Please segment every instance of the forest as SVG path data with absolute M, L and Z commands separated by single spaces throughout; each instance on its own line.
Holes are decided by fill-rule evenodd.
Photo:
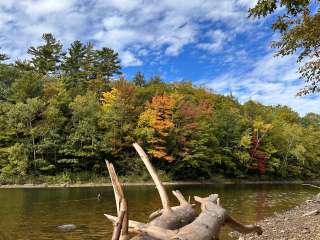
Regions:
M 52 177 L 57 176 L 64 181 L 90 180 L 95 176 L 105 176 L 105 160 L 112 162 L 118 170 L 119 175 L 148 181 L 148 175 L 131 144 L 137 142 L 145 149 L 164 180 L 193 180 L 210 181 L 218 178 L 239 179 L 312 179 L 320 177 L 320 114 L 310 113 L 302 116 L 285 105 L 267 106 L 255 101 L 241 103 L 232 94 L 224 96 L 202 86 L 194 86 L 191 81 L 169 82 L 157 75 L 146 80 L 143 73 L 137 72 L 133 79 L 127 79 L 121 72 L 121 67 L 118 55 L 113 49 L 107 48 L 96 49 L 92 43 L 73 42 L 67 49 L 49 32 L 42 36 L 42 45 L 30 47 L 27 51 L 29 58 L 14 60 L 4 54 L 0 54 L 0 183 L 7 183 L 13 178 L 23 180 L 29 177 Z

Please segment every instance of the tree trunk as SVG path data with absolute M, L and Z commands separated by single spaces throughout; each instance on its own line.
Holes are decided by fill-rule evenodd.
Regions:
M 156 172 L 145 153 L 139 145 L 135 142 L 134 146 L 147 168 L 158 190 L 161 200 L 163 208 L 152 213 L 149 218 L 152 219 L 150 223 L 143 223 L 129 220 L 126 218 L 128 210 L 126 204 L 122 205 L 125 199 L 121 186 L 118 180 L 112 164 L 107 163 L 108 170 L 110 175 L 116 200 L 118 217 L 106 214 L 104 215 L 115 224 L 115 227 L 112 240 L 124 239 L 128 239 L 128 231 L 139 234 L 132 238 L 134 240 L 168 240 L 172 239 L 187 240 L 209 240 L 218 239 L 220 230 L 223 225 L 228 225 L 233 229 L 242 233 L 246 233 L 255 232 L 262 235 L 262 230 L 259 226 L 251 225 L 243 225 L 238 222 L 228 215 L 226 210 L 220 206 L 220 201 L 217 194 L 211 194 L 209 197 L 203 198 L 195 196 L 194 199 L 201 204 L 201 212 L 199 216 L 194 209 L 194 205 L 187 201 L 178 190 L 172 192 L 174 196 L 179 200 L 180 206 L 170 207 L 169 199 L 165 189 L 160 180 Z

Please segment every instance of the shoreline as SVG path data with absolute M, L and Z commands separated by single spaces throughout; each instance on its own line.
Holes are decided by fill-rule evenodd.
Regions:
M 257 185 L 280 184 L 278 185 L 287 184 L 303 184 L 305 183 L 320 184 L 320 180 L 306 181 L 299 180 L 291 181 L 251 181 L 247 180 L 239 181 L 225 180 L 227 181 L 211 181 L 213 182 L 207 181 L 202 182 L 200 181 L 181 181 L 163 182 L 163 185 L 167 186 L 192 185 L 234 185 L 238 184 L 247 185 Z M 70 188 L 93 187 L 112 187 L 112 183 L 98 183 L 91 182 L 87 183 L 65 183 L 49 184 L 45 183 L 39 184 L 10 184 L 0 185 L 0 189 L 24 188 Z M 154 182 L 125 182 L 121 184 L 124 186 L 154 186 Z
M 302 239 L 309 240 L 320 240 L 320 227 L 319 223 L 320 217 L 320 194 L 311 200 L 307 200 L 303 203 L 282 213 L 276 213 L 272 216 L 258 222 L 257 224 L 262 227 L 263 231 L 262 235 L 259 236 L 251 233 L 247 235 L 241 234 L 236 232 L 232 232 L 228 235 L 233 239 L 244 240 L 264 240 L 277 239 L 281 240 L 283 239 L 298 240 Z

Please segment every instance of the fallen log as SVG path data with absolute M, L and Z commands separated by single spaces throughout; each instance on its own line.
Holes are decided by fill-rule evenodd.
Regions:
M 112 165 L 107 162 L 108 170 L 110 174 L 115 196 L 117 208 L 117 217 L 111 215 L 105 214 L 108 219 L 114 223 L 115 227 L 112 240 L 124 240 L 129 239 L 128 231 L 139 234 L 131 240 L 167 240 L 171 239 L 190 240 L 212 240 L 218 238 L 221 227 L 225 224 L 242 233 L 247 233 L 254 232 L 261 234 L 262 230 L 259 226 L 251 225 L 243 225 L 238 222 L 228 215 L 226 210 L 220 206 L 220 200 L 217 194 L 213 194 L 206 198 L 203 198 L 195 196 L 194 199 L 201 204 L 201 212 L 199 216 L 194 209 L 194 204 L 192 204 L 184 198 L 180 191 L 176 190 L 172 192 L 179 202 L 179 206 L 170 207 L 170 203 L 167 193 L 149 159 L 146 154 L 139 145 L 135 142 L 134 147 L 143 161 L 151 176 L 155 184 L 160 196 L 163 208 L 154 212 L 150 216 L 151 221 L 148 223 L 144 223 L 128 220 L 128 210 L 124 195 L 116 174 Z
M 195 200 L 201 203 L 201 212 L 199 216 L 191 223 L 181 228 L 174 230 L 166 229 L 156 226 L 135 221 L 129 221 L 129 231 L 144 234 L 154 239 L 165 240 L 173 239 L 186 240 L 208 240 L 217 239 L 221 228 L 224 224 L 228 225 L 235 230 L 245 234 L 255 232 L 260 235 L 262 234 L 262 230 L 259 226 L 251 225 L 246 226 L 239 223 L 228 215 L 226 210 L 219 205 L 219 199 L 217 194 L 213 194 L 206 198 L 195 197 Z M 107 218 L 113 222 L 117 221 L 117 217 L 106 215 Z

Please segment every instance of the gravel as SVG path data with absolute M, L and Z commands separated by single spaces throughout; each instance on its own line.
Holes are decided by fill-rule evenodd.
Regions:
M 308 200 L 304 203 L 300 205 L 281 214 L 277 214 L 262 221 L 257 224 L 263 228 L 263 234 L 259 236 L 253 234 L 243 235 L 236 232 L 229 233 L 233 239 L 244 240 L 320 240 L 320 200 L 316 198 L 312 200 Z

